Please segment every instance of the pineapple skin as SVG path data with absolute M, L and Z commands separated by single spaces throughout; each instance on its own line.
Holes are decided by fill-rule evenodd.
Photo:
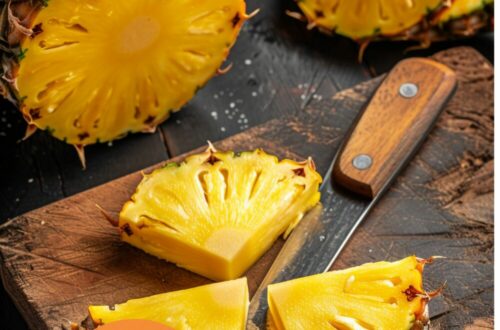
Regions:
M 268 288 L 268 302 L 269 306 L 267 324 L 269 330 L 296 330 L 309 329 L 328 330 L 333 328 L 358 330 L 371 329 L 375 330 L 398 329 L 422 329 L 427 323 L 427 303 L 430 298 L 422 288 L 422 276 L 424 265 L 430 261 L 411 256 L 395 262 L 382 262 L 370 263 L 347 269 L 320 274 L 271 285 Z
M 144 298 L 132 299 L 122 304 L 113 305 L 113 309 L 106 305 L 89 306 L 89 313 L 95 325 L 107 324 L 111 322 L 134 319 L 155 321 L 176 330 L 200 330 L 209 329 L 232 330 L 245 329 L 249 302 L 248 287 L 246 277 L 236 280 L 211 284 L 184 290 L 160 294 Z
M 213 280 L 226 280 L 240 277 L 274 242 L 281 235 L 287 236 L 308 210 L 318 203 L 320 197 L 319 188 L 321 177 L 315 170 L 312 161 L 300 163 L 289 160 L 279 162 L 277 158 L 259 150 L 235 156 L 232 152 L 225 153 L 208 150 L 204 153 L 188 157 L 182 165 L 170 165 L 146 175 L 129 202 L 125 204 L 120 214 L 119 224 L 122 240 L 148 253 Z M 205 173 L 207 189 L 200 187 L 200 173 Z M 220 172 L 227 170 L 227 178 L 222 178 Z M 283 182 L 278 182 L 276 175 L 282 175 Z M 162 193 L 166 198 L 158 203 Z M 218 159 L 212 165 L 210 159 Z M 255 166 L 261 166 L 258 171 Z M 260 170 L 260 175 L 254 174 Z M 210 202 L 204 202 L 207 197 Z

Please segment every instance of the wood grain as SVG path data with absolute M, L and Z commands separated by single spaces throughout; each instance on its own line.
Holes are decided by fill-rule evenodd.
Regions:
M 332 172 L 333 180 L 354 192 L 372 198 L 379 194 L 393 175 L 405 164 L 418 147 L 424 140 L 456 88 L 456 77 L 454 72 L 444 65 L 428 59 L 417 58 L 403 60 L 390 71 L 381 85 L 371 98 L 338 156 Z M 402 96 L 400 88 L 409 83 L 415 86 L 415 94 L 408 97 Z M 369 160 L 365 168 L 355 168 L 355 157 L 364 157 Z
M 491 323 L 493 316 L 493 147 L 493 73 L 491 65 L 475 51 L 468 48 L 459 48 L 437 54 L 434 58 L 456 70 L 459 83 L 458 89 L 432 133 L 412 162 L 358 230 L 333 267 L 342 268 L 376 260 L 395 260 L 414 253 L 422 257 L 444 254 L 447 258 L 426 269 L 426 287 L 435 288 L 447 281 L 447 288 L 442 297 L 431 302 L 431 315 L 436 328 L 450 329 Z M 68 326 L 70 320 L 78 322 L 84 320 L 88 304 L 111 304 L 138 297 L 205 284 L 208 280 L 150 256 L 121 242 L 118 234 L 107 222 L 97 208 L 97 203 L 115 217 L 141 178 L 141 173 L 135 173 L 18 217 L 0 227 L 0 256 L 2 263 L 1 273 L 4 284 L 32 329 L 61 329 Z M 216 144 L 219 149 L 247 150 L 259 147 L 283 157 L 298 159 L 313 156 L 320 172 L 324 173 L 341 141 L 363 105 L 379 84 L 380 79 L 375 79 L 315 103 L 293 118 L 274 120 Z M 252 291 L 257 286 L 282 244 L 279 240 L 273 247 L 247 274 Z

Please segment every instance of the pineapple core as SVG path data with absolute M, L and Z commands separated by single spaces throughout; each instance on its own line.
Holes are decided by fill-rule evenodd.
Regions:
M 300 220 L 305 212 L 318 203 L 320 195 L 318 190 L 321 179 L 311 160 L 301 163 L 288 160 L 279 161 L 276 157 L 267 154 L 261 150 L 243 153 L 237 156 L 230 152 L 224 153 L 210 149 L 203 153 L 189 157 L 180 165 L 170 164 L 144 177 L 130 201 L 125 204 L 120 214 L 119 226 L 123 240 L 149 253 L 214 280 L 224 280 L 238 278 L 264 253 L 281 234 L 287 235 Z
M 16 85 L 19 91 L 22 112 L 30 124 L 48 131 L 54 136 L 71 144 L 82 146 L 98 142 L 104 142 L 119 138 L 130 132 L 150 132 L 172 112 L 183 106 L 217 71 L 227 56 L 230 48 L 234 43 L 243 23 L 248 17 L 245 13 L 245 4 L 243 0 L 182 1 L 152 0 L 50 0 L 38 13 L 31 24 L 33 34 L 23 40 Z
M 344 330 L 378 330 L 401 329 L 415 329 L 425 323 L 426 305 L 430 297 L 424 291 L 422 285 L 422 275 L 424 264 L 431 261 L 421 259 L 411 256 L 396 262 L 379 262 L 365 264 L 357 267 L 315 275 L 268 286 L 268 302 L 269 306 L 268 317 L 269 329 L 280 330 L 298 330 L 302 329 L 329 330 L 335 329 Z
M 91 318 L 96 325 L 106 324 L 117 321 L 134 319 L 155 321 L 177 330 L 204 329 L 236 330 L 245 328 L 249 298 L 246 278 L 212 284 L 190 289 L 166 293 L 138 299 L 133 299 L 121 304 L 110 306 L 90 306 L 89 311 Z

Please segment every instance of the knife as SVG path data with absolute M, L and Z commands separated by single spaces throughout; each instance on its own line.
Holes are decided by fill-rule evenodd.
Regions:
M 418 149 L 430 131 L 445 105 L 456 89 L 456 80 L 455 73 L 447 67 L 432 60 L 421 58 L 411 58 L 399 62 L 386 77 L 356 120 L 331 164 L 320 189 L 321 193 L 321 202 L 305 216 L 289 237 L 251 300 L 247 324 L 247 329 L 265 329 L 267 306 L 267 285 L 328 271 L 355 230 Z

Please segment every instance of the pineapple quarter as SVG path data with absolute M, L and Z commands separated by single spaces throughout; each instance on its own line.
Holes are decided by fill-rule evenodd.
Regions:
M 20 107 L 29 125 L 48 131 L 57 138 L 78 146 L 109 141 L 123 136 L 130 132 L 150 132 L 173 112 L 179 109 L 216 73 L 228 54 L 237 37 L 243 23 L 248 17 L 245 13 L 245 2 L 241 0 L 215 0 L 207 1 L 185 0 L 172 1 L 164 0 L 47 0 L 30 24 L 32 33 L 22 41 L 15 84 L 18 90 Z
M 287 235 L 298 224 L 305 212 L 318 203 L 320 197 L 319 188 L 321 177 L 316 171 L 312 159 L 300 163 L 290 160 L 279 160 L 261 150 L 236 155 L 232 152 L 217 152 L 211 147 L 206 152 L 188 157 L 182 164 L 170 164 L 145 176 L 130 201 L 125 204 L 120 214 L 119 224 L 122 240 L 155 256 L 175 263 L 179 266 L 214 280 L 224 280 L 238 278 L 266 251 L 281 234 Z
M 426 305 L 432 294 L 425 293 L 422 286 L 422 275 L 424 264 L 431 261 L 417 258 L 412 256 L 395 262 L 382 262 L 370 263 L 348 269 L 324 273 L 271 285 L 268 288 L 268 322 L 270 329 L 279 330 L 304 330 L 311 329 L 320 330 L 325 329 L 356 330 L 416 329 L 426 323 Z
M 102 306 L 89 306 L 89 313 L 95 325 L 107 324 L 111 322 L 134 319 L 155 321 L 177 330 L 206 329 L 236 330 L 245 328 L 249 299 L 246 277 L 235 280 L 211 284 L 190 289 L 166 293 L 143 298 L 130 300 L 122 304 L 118 304 L 111 307 L 106 305 Z

